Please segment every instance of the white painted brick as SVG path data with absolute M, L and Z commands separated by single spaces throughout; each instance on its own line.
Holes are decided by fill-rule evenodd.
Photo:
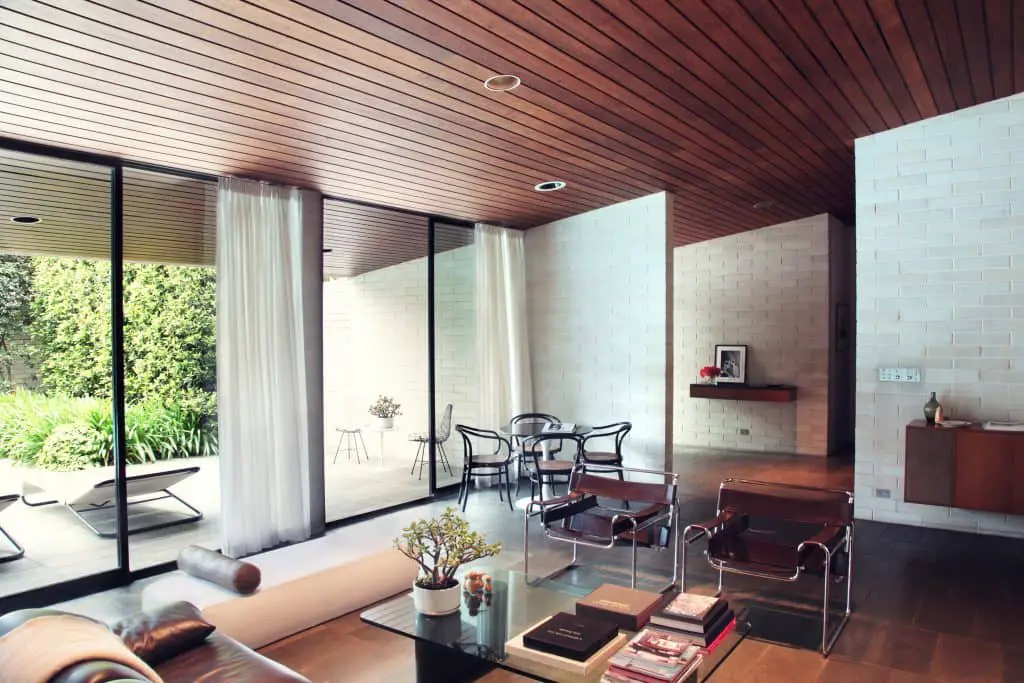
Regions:
M 936 390 L 950 413 L 968 419 L 1024 419 L 1024 254 L 1024 95 L 1018 95 L 855 141 L 858 201 L 857 328 L 857 517 L 877 520 L 1024 537 L 1024 519 L 937 507 L 908 504 L 901 501 L 904 423 L 919 416 L 924 392 Z M 879 383 L 875 373 L 878 366 L 922 367 L 921 385 Z M 860 198 L 862 188 L 876 194 L 871 203 L 884 204 L 880 212 L 866 210 Z M 894 499 L 878 499 L 872 495 L 876 488 L 890 488 L 895 478 Z M 895 190 L 898 197 L 877 195 Z

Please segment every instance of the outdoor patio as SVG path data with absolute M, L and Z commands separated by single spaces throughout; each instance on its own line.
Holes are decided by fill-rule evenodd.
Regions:
M 0 564 L 0 597 L 116 568 L 116 540 L 96 536 L 62 504 L 33 507 L 17 502 L 0 513 L 0 525 L 26 549 L 24 558 Z M 366 444 L 371 459 L 349 460 L 343 452 L 333 464 L 337 441 L 327 441 L 324 455 L 327 515 L 330 522 L 428 496 L 426 467 L 422 479 L 410 473 L 417 445 L 394 433 L 384 438 L 384 458 L 381 462 L 380 440 L 374 435 Z M 181 548 L 192 543 L 216 549 L 220 544 L 220 504 L 219 457 L 164 461 L 156 464 L 130 466 L 130 476 L 190 466 L 199 466 L 199 472 L 170 489 L 204 514 L 198 522 L 129 535 L 131 567 L 137 569 L 174 560 Z M 166 521 L 180 517 L 182 508 L 171 499 L 129 507 L 129 526 Z M 5 461 L 0 461 L 0 492 L 22 492 L 22 473 Z M 438 486 L 457 483 L 462 464 L 458 453 L 449 453 L 455 475 L 450 475 L 438 468 Z M 114 509 L 89 517 L 100 529 L 113 525 Z M 94 482 L 113 477 L 113 468 L 86 470 L 88 479 Z M 31 501 L 47 500 L 46 493 L 28 485 L 25 491 Z

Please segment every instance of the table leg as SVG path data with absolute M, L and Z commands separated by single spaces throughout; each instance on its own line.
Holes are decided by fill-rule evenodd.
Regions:
M 545 460 L 553 460 L 554 456 L 550 449 L 550 441 L 544 441 L 541 443 L 542 451 L 542 458 Z M 548 500 L 555 497 L 553 486 L 551 484 L 545 483 L 542 487 L 542 494 L 544 499 Z
M 478 680 L 497 667 L 486 660 L 461 651 L 449 646 L 439 645 L 417 639 L 415 646 L 416 668 L 416 683 L 468 683 Z

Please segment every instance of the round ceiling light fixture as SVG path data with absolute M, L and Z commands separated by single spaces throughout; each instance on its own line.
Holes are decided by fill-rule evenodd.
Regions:
M 21 215 L 19 216 L 12 216 L 10 219 L 11 222 L 19 224 L 36 224 L 41 222 L 40 218 L 36 216 Z
M 772 208 L 775 204 L 775 202 L 771 200 L 761 200 L 753 203 L 753 208 L 760 210 L 764 210 Z
M 551 181 L 546 181 L 535 185 L 534 189 L 539 192 L 549 192 L 562 190 L 567 186 L 566 182 L 559 180 L 555 180 Z
M 505 92 L 510 91 L 518 87 L 521 83 L 521 79 L 513 75 L 497 75 L 489 78 L 484 81 L 484 87 L 490 91 L 501 92 Z

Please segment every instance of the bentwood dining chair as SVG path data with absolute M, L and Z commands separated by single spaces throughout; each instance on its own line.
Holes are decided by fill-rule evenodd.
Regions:
M 523 438 L 523 451 L 528 453 L 527 475 L 530 481 L 530 500 L 541 500 L 545 498 L 544 487 L 549 486 L 553 492 L 556 484 L 563 484 L 568 488 L 573 470 L 582 448 L 582 438 L 575 434 L 551 432 Z M 562 441 L 571 441 L 576 447 L 573 460 L 563 460 L 553 457 L 549 458 L 545 457 L 544 448 L 545 444 L 550 444 L 547 451 L 550 456 L 560 450 Z
M 525 446 L 523 437 L 512 437 L 510 442 L 517 454 L 518 463 L 517 468 L 516 494 L 518 498 L 523 473 L 527 471 L 532 454 L 528 451 L 535 446 Z M 510 424 L 517 425 L 528 422 L 541 424 L 560 423 L 560 419 L 554 415 L 538 412 L 529 412 L 515 415 L 510 420 Z M 550 454 L 554 454 L 561 450 L 561 440 L 552 440 L 548 445 Z M 542 450 L 537 452 L 543 454 Z
M 617 475 L 620 481 L 624 480 L 622 445 L 632 428 L 631 422 L 625 421 L 595 427 L 582 438 L 582 447 L 580 455 L 581 468 L 584 473 L 588 471 L 587 465 L 604 467 L 590 467 L 591 471 L 605 472 Z M 602 440 L 606 446 L 611 442 L 612 450 L 600 450 L 596 447 L 591 446 L 591 441 Z M 623 501 L 624 507 L 628 509 L 629 505 L 628 501 Z
M 464 452 L 463 468 L 459 499 L 462 511 L 465 511 L 473 478 L 481 477 L 498 478 L 498 487 L 499 499 L 503 500 L 507 497 L 510 510 L 514 510 L 511 495 L 511 484 L 509 470 L 512 459 L 512 447 L 510 441 L 493 430 L 482 429 L 459 424 L 455 428 L 463 438 Z M 479 453 L 474 447 L 474 438 L 479 442 L 489 442 L 494 445 L 489 448 L 481 448 Z

